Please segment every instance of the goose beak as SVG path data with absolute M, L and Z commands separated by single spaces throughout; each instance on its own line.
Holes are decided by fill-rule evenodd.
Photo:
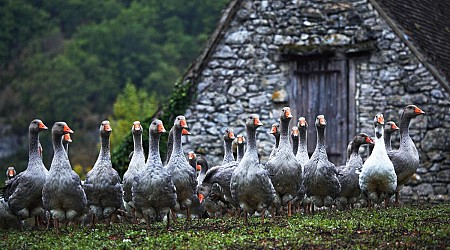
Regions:
M 234 132 L 229 131 L 231 132 L 228 133 L 228 137 L 231 139 L 235 139 L 235 137 Z
M 415 107 L 415 113 L 418 115 L 425 114 L 425 112 L 420 109 L 421 108 Z
M 202 194 L 198 194 L 199 202 L 202 203 L 204 199 L 204 195 Z
M 71 130 L 69 126 L 65 125 L 64 124 L 63 132 L 65 133 L 69 133 L 73 134 L 74 132 L 75 131 Z
M 166 131 L 162 123 L 160 123 L 159 125 L 158 123 L 157 129 L 158 133 L 162 133 L 166 132 Z
M 10 177 L 16 176 L 15 175 L 15 170 L 13 169 L 8 169 L 8 174 L 6 174 Z
M 260 118 L 254 118 L 254 125 L 257 126 L 262 126 L 263 125 L 259 119 Z
M 290 109 L 286 109 L 285 112 L 285 118 L 292 118 L 293 117 L 290 111 Z
M 391 128 L 391 129 L 398 130 L 399 130 L 399 127 L 394 123 L 392 123 Z
M 68 142 L 72 142 L 72 141 L 71 137 L 69 133 L 65 134 L 64 135 L 64 140 Z
M 201 165 L 197 164 L 196 166 L 196 170 L 199 171 L 201 171 Z
M 181 119 L 183 120 L 180 120 L 180 126 L 183 128 L 188 128 L 188 127 L 187 123 L 185 119 Z
M 133 123 L 134 129 L 135 130 L 141 130 L 141 126 L 140 122 L 137 121 Z
M 191 160 L 195 158 L 195 153 L 193 152 L 188 152 L 188 159 Z
M 326 125 L 326 122 L 324 117 L 320 117 L 319 120 L 319 124 L 322 125 Z
M 105 131 L 109 132 L 112 131 L 112 129 L 110 125 L 109 124 L 105 124 L 104 127 L 104 131 Z
M 380 124 L 384 124 L 384 117 L 381 115 L 380 114 L 377 118 L 377 122 Z
M 191 134 L 187 129 L 183 128 L 182 131 L 182 135 L 191 135 Z
M 369 137 L 367 135 L 365 142 L 366 140 L 366 143 L 374 145 L 375 144 L 373 140 Z
M 48 128 L 49 127 L 45 126 L 43 122 L 41 122 L 38 124 L 38 128 L 40 129 L 47 130 Z
M 274 126 L 272 126 L 270 133 L 271 134 L 276 134 L 277 132 L 277 128 Z

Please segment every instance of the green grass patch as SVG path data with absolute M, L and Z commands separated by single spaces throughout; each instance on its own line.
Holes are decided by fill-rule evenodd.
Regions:
M 157 248 L 170 249 L 222 249 L 251 248 L 276 249 L 295 248 L 349 248 L 353 249 L 380 248 L 416 248 L 449 249 L 450 245 L 450 203 L 438 205 L 407 206 L 399 208 L 380 209 L 369 211 L 365 209 L 356 209 L 349 211 L 321 211 L 313 215 L 297 214 L 290 218 L 284 217 L 269 218 L 262 224 L 259 217 L 251 217 L 249 227 L 244 226 L 243 219 L 230 218 L 193 220 L 189 227 L 184 219 L 179 219 L 173 225 L 172 230 L 166 231 L 164 223 L 155 223 L 147 233 L 145 225 L 115 224 L 108 228 L 98 224 L 97 229 L 93 229 L 84 227 L 63 229 L 59 235 L 53 230 L 0 231 L 0 249 L 153 249 Z

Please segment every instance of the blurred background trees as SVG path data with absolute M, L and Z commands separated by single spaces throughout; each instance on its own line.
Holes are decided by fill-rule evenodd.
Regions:
M 197 55 L 208 37 L 214 29 L 228 0 L 192 0 L 188 1 L 170 0 L 149 0 L 145 1 L 129 0 L 112 0 L 98 1 L 76 0 L 33 1 L 29 0 L 0 0 L 0 96 L 0 137 L 7 141 L 11 138 L 19 138 L 17 153 L 0 159 L 0 171 L 13 164 L 20 170 L 26 167 L 27 157 L 27 135 L 29 122 L 35 118 L 41 118 L 50 129 L 55 121 L 66 121 L 75 132 L 70 152 L 72 164 L 88 167 L 94 164 L 98 153 L 98 127 L 102 120 L 111 119 L 113 128 L 112 147 L 120 142 L 129 131 L 134 120 L 141 120 L 155 112 L 159 104 L 165 101 L 173 89 L 173 85 Z M 50 132 L 42 132 L 41 139 L 44 149 L 44 163 L 49 167 L 52 155 Z

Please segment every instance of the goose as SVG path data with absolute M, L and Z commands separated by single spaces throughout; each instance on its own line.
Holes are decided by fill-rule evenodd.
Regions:
M 399 130 L 398 126 L 396 125 L 394 121 L 389 121 L 387 122 L 386 122 L 384 130 L 384 137 L 385 145 L 386 149 L 388 152 L 392 150 L 391 141 L 391 137 L 393 133 Z
M 73 142 L 72 141 L 71 137 L 69 133 L 65 134 L 64 133 L 62 140 L 63 146 L 67 155 L 68 155 L 69 149 L 69 143 Z
M 166 168 L 163 167 L 159 151 L 159 145 L 160 135 L 166 131 L 161 120 L 156 119 L 152 121 L 149 127 L 149 155 L 141 174 L 134 176 L 134 182 L 131 189 L 133 202 L 136 208 L 142 212 L 147 223 L 147 230 L 150 230 L 150 223 L 154 221 L 162 221 L 167 214 L 167 229 L 170 229 L 170 218 L 169 213 L 170 209 L 175 209 L 177 197 L 175 186 L 169 173 Z
M 35 226 L 38 227 L 38 217 L 44 213 L 42 201 L 42 190 L 48 174 L 48 171 L 44 165 L 42 158 L 39 154 L 38 144 L 39 140 L 39 133 L 48 129 L 40 119 L 34 119 L 29 126 L 29 156 L 27 169 L 11 179 L 6 181 L 6 185 L 3 192 L 4 201 L 7 202 L 10 210 L 20 221 L 31 217 L 35 217 Z M 16 173 L 13 168 L 13 173 Z
M 188 161 L 190 165 L 196 172 L 196 177 L 198 178 L 199 175 L 201 170 L 201 166 L 198 164 L 197 163 L 197 156 L 194 151 L 189 151 L 188 154 Z
M 416 147 L 414 143 L 409 134 L 409 126 L 412 119 L 426 113 L 415 105 L 409 105 L 404 108 L 401 118 L 400 125 L 400 146 L 398 150 L 394 150 L 388 151 L 388 155 L 394 166 L 397 177 L 397 188 L 395 192 L 395 203 L 398 207 L 399 203 L 399 193 L 404 184 L 406 184 L 409 180 L 415 173 L 420 163 L 419 159 L 419 155 Z
M 136 214 L 134 209 L 134 205 L 132 199 L 132 193 L 131 191 L 135 176 L 140 175 L 145 167 L 146 162 L 145 157 L 142 141 L 143 128 L 140 121 L 134 121 L 131 130 L 133 138 L 134 147 L 133 154 L 127 169 L 123 176 L 123 198 L 125 205 L 126 209 L 131 212 L 133 216 L 134 222 L 136 222 Z
M 192 205 L 192 199 L 196 197 L 195 192 L 197 184 L 195 178 L 195 171 L 190 165 L 183 152 L 182 144 L 181 139 L 184 128 L 186 130 L 188 127 L 185 116 L 180 115 L 175 118 L 173 129 L 173 146 L 171 155 L 168 163 L 165 167 L 171 176 L 177 192 L 177 207 L 183 210 L 186 209 L 186 211 L 188 222 L 190 222 L 190 209 Z
M 232 148 L 232 143 L 235 138 L 234 132 L 232 128 L 227 128 L 224 133 L 223 137 L 224 143 L 224 155 L 222 163 L 222 165 L 224 165 L 235 160 L 233 155 Z
M 291 129 L 291 134 L 292 146 L 292 150 L 295 156 L 297 154 L 299 142 L 299 131 L 297 126 L 293 126 Z
M 3 199 L 5 198 L 0 198 L 0 229 L 18 229 L 23 228 L 22 221 L 16 216 L 12 213 L 9 207 L 7 202 Z
M 338 167 L 338 178 L 341 185 L 341 191 L 336 199 L 336 204 L 341 208 L 347 209 L 349 207 L 346 205 L 350 204 L 352 208 L 357 199 L 360 195 L 359 180 L 359 175 L 356 171 L 357 169 L 361 169 L 363 165 L 363 160 L 359 154 L 359 150 L 360 146 L 366 144 L 373 145 L 374 143 L 372 139 L 368 135 L 364 133 L 358 133 L 349 144 L 351 148 L 350 155 L 346 161 L 346 165 Z
M 252 114 L 247 117 L 246 122 L 247 139 L 248 139 L 246 151 L 237 168 L 233 171 L 230 183 L 231 196 L 238 202 L 240 207 L 244 210 L 244 221 L 247 226 L 248 224 L 248 212 L 251 216 L 255 211 L 262 214 L 261 218 L 264 222 L 264 217 L 265 209 L 271 206 L 276 196 L 275 191 L 267 171 L 264 167 L 260 164 L 256 145 L 256 129 L 263 125 L 260 120 L 258 114 Z
M 272 134 L 273 135 L 275 139 L 275 143 L 269 156 L 269 161 L 276 153 L 276 151 L 278 147 L 280 138 L 280 131 L 279 127 L 280 127 L 279 123 L 274 123 L 273 125 L 272 123 L 270 134 Z
M 245 152 L 244 148 L 245 146 L 245 137 L 241 134 L 237 136 L 237 162 L 240 162 Z
M 92 169 L 87 173 L 84 185 L 84 189 L 87 199 L 87 203 L 93 216 L 92 219 L 92 226 L 95 227 L 95 217 L 100 221 L 105 220 L 108 226 L 110 223 L 112 215 L 117 212 L 119 208 L 123 205 L 123 190 L 119 174 L 113 167 L 111 162 L 110 143 L 110 136 L 112 132 L 112 129 L 109 121 L 106 120 L 101 123 L 99 131 L 101 142 L 101 146 L 99 155 Z M 138 154 L 135 150 L 133 157 Z
M 292 151 L 292 147 L 289 140 L 289 124 L 292 117 L 289 107 L 283 107 L 280 117 L 280 137 L 278 146 L 273 157 L 266 163 L 265 168 L 268 170 L 270 178 L 277 195 L 277 200 L 281 200 L 281 206 L 288 206 L 288 216 L 292 216 L 292 200 L 296 197 L 302 183 L 302 172 L 301 167 Z
M 383 114 L 379 113 L 374 117 L 375 139 L 375 145 L 372 153 L 364 163 L 359 178 L 359 186 L 363 195 L 368 202 L 369 209 L 371 209 L 371 202 L 380 203 L 384 198 L 385 202 L 385 207 L 387 207 L 389 198 L 394 194 L 397 186 L 397 179 L 393 164 L 389 158 L 385 147 L 383 135 L 384 131 L 384 119 Z
M 309 161 L 304 165 L 304 171 L 303 182 L 307 196 L 311 197 L 313 204 L 319 207 L 326 206 L 328 207 L 332 205 L 332 200 L 339 194 L 341 187 L 337 175 L 337 171 L 335 165 L 328 160 L 326 149 L 325 133 L 326 123 L 325 117 L 322 115 L 317 115 L 315 123 L 317 134 L 317 141 L 315 150 Z M 312 207 L 312 212 L 314 211 L 314 207 Z
M 16 171 L 14 167 L 12 166 L 11 166 L 7 168 L 6 174 L 7 180 L 13 179 L 16 175 Z
M 52 128 L 52 141 L 54 152 L 54 154 L 48 175 L 42 190 L 42 200 L 45 209 L 50 212 L 51 216 L 54 220 L 55 227 L 59 232 L 60 228 L 59 222 L 68 221 L 75 221 L 83 218 L 86 212 L 86 204 L 87 202 L 85 193 L 81 185 L 80 179 L 77 173 L 73 171 L 68 157 L 62 145 L 62 136 L 67 133 L 74 133 L 65 122 L 55 122 Z

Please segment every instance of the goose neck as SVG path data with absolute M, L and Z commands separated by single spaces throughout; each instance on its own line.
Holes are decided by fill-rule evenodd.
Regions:
M 39 135 L 38 133 L 34 133 L 30 132 L 29 135 L 29 159 L 35 158 L 36 157 L 40 157 L 39 152 L 38 146 L 39 144 Z
M 133 134 L 134 150 L 135 154 L 137 152 L 139 152 L 143 151 L 142 142 L 142 134 L 138 135 Z
M 411 119 L 411 118 L 404 116 L 403 116 L 401 120 L 399 128 L 400 128 L 400 134 L 402 143 L 403 142 L 408 140 L 409 139 L 410 139 L 409 131 L 409 127 Z
M 234 157 L 232 151 L 232 141 L 226 140 L 224 140 L 224 160 L 230 161 L 234 161 Z
M 110 160 L 110 143 L 109 136 L 102 136 L 101 139 L 101 146 L 99 158 L 106 160 Z
M 326 145 L 325 132 L 325 128 L 321 127 L 318 127 L 317 130 L 317 136 L 316 151 L 322 152 L 326 152 Z
M 172 154 L 176 153 L 179 154 L 183 154 L 181 138 L 182 136 L 182 128 L 178 128 L 178 127 L 174 129 L 173 138 L 173 150 Z
M 299 146 L 298 150 L 305 151 L 307 151 L 307 135 L 306 130 L 300 130 L 299 135 Z
M 256 144 L 256 130 L 254 129 L 247 128 L 247 135 L 248 139 L 247 144 L 247 151 L 257 151 Z
M 67 156 L 63 147 L 62 140 L 62 135 L 58 134 L 52 134 L 52 142 L 54 151 L 54 155 L 66 155 L 67 158 Z
M 159 144 L 160 134 L 158 133 L 150 133 L 149 140 L 149 156 L 147 157 L 154 159 L 158 159 L 160 160 Z

